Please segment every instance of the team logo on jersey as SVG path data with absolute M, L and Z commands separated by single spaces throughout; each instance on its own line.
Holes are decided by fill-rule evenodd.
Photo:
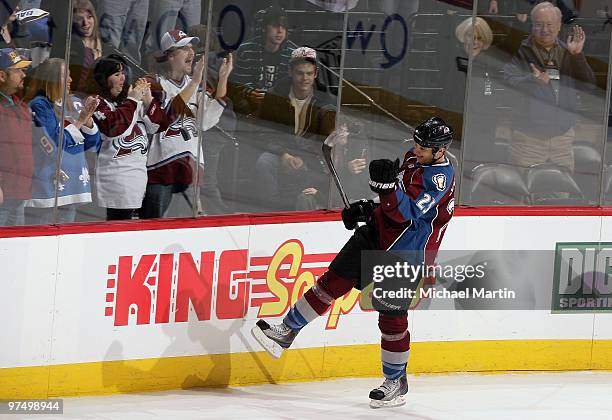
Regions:
M 114 158 L 121 158 L 130 155 L 139 149 L 141 154 L 146 154 L 148 150 L 148 140 L 139 127 L 135 125 L 134 129 L 130 135 L 124 138 L 114 139 L 112 143 L 114 147 L 117 151 Z
M 189 141 L 194 138 L 197 138 L 198 134 L 196 126 L 196 122 L 195 118 L 191 117 L 185 117 L 176 121 L 170 125 L 164 134 L 164 138 L 175 137 L 181 136 L 184 141 Z
M 443 191 L 446 187 L 446 177 L 447 176 L 442 173 L 437 173 L 439 174 L 435 174 L 432 178 L 432 181 L 436 187 L 439 191 Z

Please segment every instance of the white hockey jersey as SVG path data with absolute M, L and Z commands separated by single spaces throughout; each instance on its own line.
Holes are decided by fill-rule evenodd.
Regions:
M 188 184 L 192 182 L 192 175 L 188 169 L 184 171 L 178 170 L 163 170 L 162 167 L 182 158 L 187 158 L 195 164 L 198 154 L 198 112 L 201 111 L 199 129 L 205 131 L 217 124 L 226 105 L 223 101 L 211 97 L 209 93 L 199 89 L 191 97 L 187 106 L 193 115 L 175 115 L 167 129 L 153 136 L 147 161 L 147 167 L 150 177 L 150 182 L 157 183 L 172 184 L 181 183 Z M 155 76 L 155 80 L 162 88 L 162 94 L 161 103 L 167 115 L 172 115 L 171 104 L 175 97 L 190 83 L 191 79 L 187 74 L 180 83 L 161 76 Z M 199 162 L 203 166 L 203 156 L 201 152 Z M 203 104 L 203 109 L 199 111 L 199 104 Z
M 101 207 L 119 209 L 140 209 L 144 197 L 147 181 L 147 173 L 146 166 L 149 144 L 147 133 L 154 133 L 167 127 L 167 118 L 158 101 L 154 100 L 146 111 L 142 102 L 129 98 L 118 104 L 102 99 L 94 115 L 95 120 L 101 132 L 101 144 L 98 154 L 95 183 L 96 189 L 96 204 Z

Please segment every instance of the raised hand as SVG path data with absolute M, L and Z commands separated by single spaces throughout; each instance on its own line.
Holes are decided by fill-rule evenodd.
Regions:
M 80 112 L 84 112 L 90 116 L 93 115 L 99 104 L 100 99 L 96 96 L 88 96 L 85 101 L 85 103 L 82 111 Z
M 395 191 L 395 185 L 396 177 L 399 171 L 400 163 L 399 159 L 392 161 L 388 159 L 378 159 L 370 162 L 369 168 L 370 178 L 369 185 L 371 190 L 380 194 L 386 194 Z
M 150 85 L 145 79 L 141 78 L 136 81 L 132 87 L 131 85 L 128 91 L 128 96 L 138 101 L 143 101 L 148 89 L 150 92 Z
M 571 55 L 576 55 L 582 52 L 585 42 L 586 38 L 584 30 L 579 26 L 575 25 L 577 26 L 573 26 L 568 36 L 567 43 L 567 48 Z
M 530 63 L 530 65 L 532 72 L 533 77 L 538 80 L 544 83 L 549 83 L 550 79 L 547 73 L 544 71 L 539 70 L 533 63 Z
M 203 74 L 205 65 L 205 60 L 203 55 L 197 62 L 194 67 L 193 69 L 192 80 L 193 80 L 197 83 L 201 82 L 203 78 Z
M 99 100 L 97 96 L 90 96 L 86 98 L 85 103 L 79 114 L 78 122 L 77 126 L 79 127 L 84 125 L 90 128 L 93 127 L 93 121 L 92 116 L 96 110 L 99 104 Z
M 219 70 L 219 80 L 226 80 L 230 77 L 229 76 L 233 70 L 233 58 L 232 53 L 228 54 L 226 58 L 224 58 Z
M 153 96 L 150 87 L 150 85 L 148 85 L 144 91 L 143 100 L 144 105 L 148 108 L 153 100 Z
M 218 98 L 223 98 L 227 93 L 227 87 L 229 76 L 233 69 L 233 59 L 232 54 L 228 54 L 227 58 L 224 58 L 222 63 L 219 69 L 219 77 L 216 90 L 215 97 Z
M 130 85 L 128 89 L 128 98 L 131 98 L 137 101 L 141 101 L 142 99 L 141 92 L 138 90 L 132 85 Z
M 352 175 L 357 175 L 361 173 L 365 170 L 366 166 L 366 159 L 362 158 L 357 158 L 359 159 L 354 159 L 348 162 L 347 166 L 349 171 Z

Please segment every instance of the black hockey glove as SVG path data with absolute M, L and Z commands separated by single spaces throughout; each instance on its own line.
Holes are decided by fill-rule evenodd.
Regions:
M 387 193 L 392 192 L 395 188 L 396 177 L 399 172 L 399 167 L 400 163 L 399 159 L 392 161 L 388 159 L 378 159 L 370 162 L 369 169 L 370 178 L 369 185 L 371 190 L 377 193 Z
M 369 219 L 377 205 L 371 200 L 367 200 L 363 199 L 358 201 L 351 203 L 349 208 L 344 208 L 342 211 L 342 220 L 347 230 L 352 230 L 356 228 L 358 222 L 365 222 Z

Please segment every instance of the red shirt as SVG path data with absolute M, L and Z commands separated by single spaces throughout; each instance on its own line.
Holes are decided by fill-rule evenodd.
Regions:
M 14 95 L 10 97 L 0 93 L 0 183 L 5 199 L 27 200 L 31 198 L 31 192 L 33 168 L 32 137 L 32 117 L 30 109 L 21 99 Z

